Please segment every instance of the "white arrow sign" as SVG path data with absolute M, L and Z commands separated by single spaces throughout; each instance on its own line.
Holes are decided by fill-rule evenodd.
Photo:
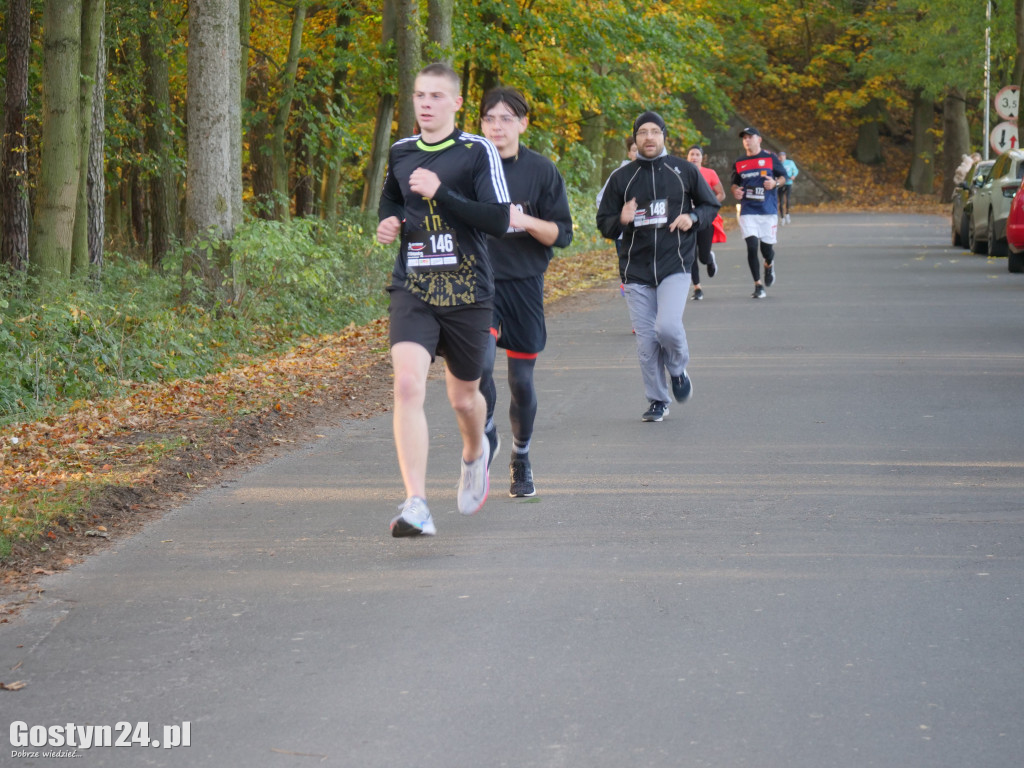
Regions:
M 990 146 L 997 154 L 1001 154 L 1010 149 L 1015 149 L 1019 147 L 1018 128 L 1015 123 L 1007 122 L 1003 122 L 996 125 L 993 129 L 990 135 Z

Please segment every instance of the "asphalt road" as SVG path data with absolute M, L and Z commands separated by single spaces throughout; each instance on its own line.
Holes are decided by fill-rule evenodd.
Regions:
M 25 681 L 21 691 L 0 691 L 0 723 L 33 726 L 108 726 L 135 746 L 77 749 L 76 766 L 340 766 L 355 768 L 615 768 L 705 766 L 712 768 L 1006 768 L 1022 764 L 1024 732 L 1024 276 L 1007 274 L 1006 262 L 952 249 L 941 216 L 799 215 L 780 234 L 777 283 L 765 301 L 754 301 L 741 240 L 718 246 L 719 275 L 704 282 L 706 300 L 686 307 L 695 397 L 659 424 L 640 423 L 645 403 L 626 308 L 615 285 L 577 298 L 551 318 L 549 347 L 538 367 L 541 414 L 532 452 L 539 493 L 532 501 L 507 498 L 507 448 L 495 463 L 491 500 L 471 519 L 455 513 L 458 435 L 439 380 L 428 394 L 433 437 L 428 493 L 439 532 L 433 539 L 392 540 L 386 526 L 402 496 L 388 416 L 324 428 L 304 446 L 202 496 L 113 548 L 45 582 L 45 596 L 0 630 L 0 682 Z M 140 746 L 144 722 L 155 740 L 185 736 L 162 727 L 187 723 L 190 747 Z M 8 731 L 0 764 L 39 765 L 39 759 L 13 755 L 61 748 L 12 745 Z

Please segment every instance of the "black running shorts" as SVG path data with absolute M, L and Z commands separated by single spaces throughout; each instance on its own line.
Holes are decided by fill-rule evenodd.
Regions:
M 497 347 L 525 354 L 536 354 L 542 351 L 546 344 L 546 330 L 543 301 L 544 274 L 521 279 L 495 281 L 494 315 L 492 326 L 498 333 Z
M 392 286 L 388 288 L 390 296 L 390 342 L 392 346 L 400 342 L 415 342 L 429 351 L 432 362 L 437 354 L 444 357 L 448 369 L 452 375 L 463 381 L 474 381 L 482 377 L 484 357 L 489 342 L 490 324 L 493 313 L 492 300 L 451 307 L 439 307 L 430 305 L 401 288 Z

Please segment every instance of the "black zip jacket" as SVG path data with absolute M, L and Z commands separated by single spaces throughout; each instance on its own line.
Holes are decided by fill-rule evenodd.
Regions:
M 696 255 L 696 232 L 711 225 L 721 205 L 695 165 L 686 160 L 670 155 L 664 154 L 654 159 L 639 158 L 615 170 L 609 179 L 597 213 L 597 226 L 605 238 L 615 241 L 621 234 L 623 241 L 619 249 L 620 280 L 625 283 L 639 283 L 655 287 L 670 274 L 690 271 Z M 695 226 L 688 231 L 670 231 L 669 226 L 680 214 L 692 214 L 698 218 Z M 619 221 L 623 206 L 634 197 L 637 202 L 637 214 L 633 222 L 623 225 Z

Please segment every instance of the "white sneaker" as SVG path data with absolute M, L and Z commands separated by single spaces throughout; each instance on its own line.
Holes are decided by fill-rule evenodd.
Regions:
M 482 440 L 483 448 L 481 456 L 474 461 L 467 463 L 462 459 L 461 466 L 461 473 L 457 496 L 457 504 L 459 512 L 466 515 L 472 515 L 479 511 L 485 503 L 489 490 L 489 476 L 490 446 L 486 434 Z
M 401 513 L 390 522 L 390 529 L 393 537 L 403 537 L 421 535 L 436 535 L 436 529 L 425 499 L 417 496 L 411 496 L 399 508 Z
M 791 223 L 791 219 L 790 214 L 787 213 L 785 217 L 785 222 L 788 223 L 786 224 Z

